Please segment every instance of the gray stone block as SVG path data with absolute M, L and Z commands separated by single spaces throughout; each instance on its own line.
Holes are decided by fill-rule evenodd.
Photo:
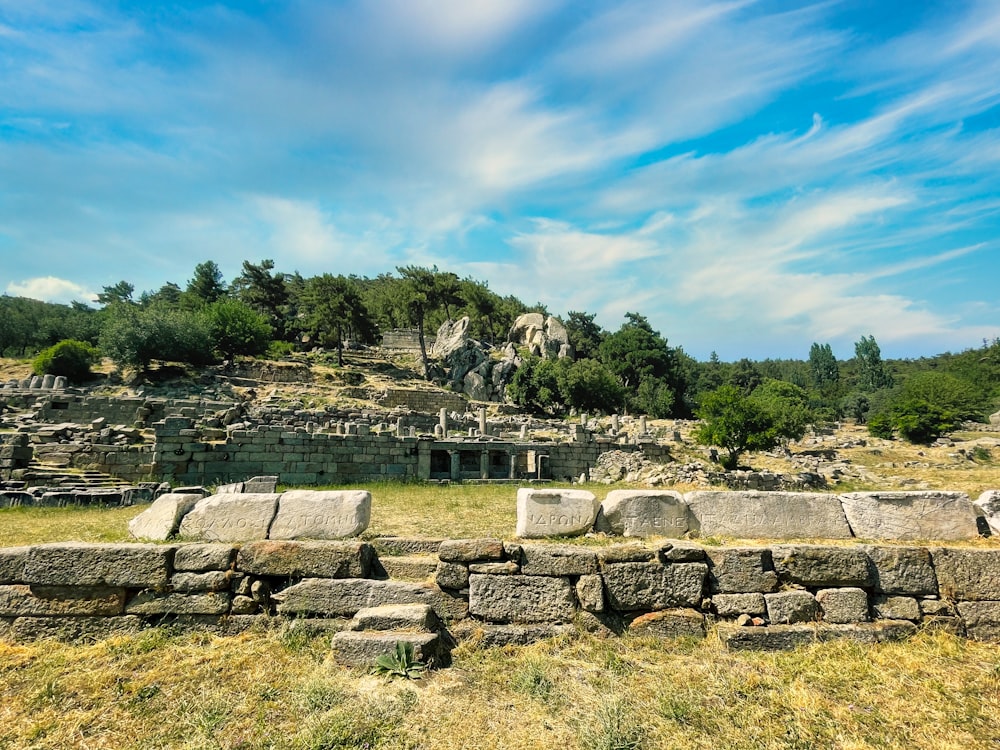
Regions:
M 392 579 L 422 582 L 429 580 L 435 576 L 439 561 L 435 558 L 428 555 L 415 555 L 411 556 L 386 556 L 380 557 L 380 562 L 387 576 Z
M 443 620 L 460 619 L 468 615 L 468 603 L 462 598 L 451 595 L 435 586 L 395 581 L 381 581 L 366 579 L 307 579 L 272 595 L 273 599 L 278 602 L 278 613 L 292 615 L 353 616 L 361 609 L 389 604 L 426 603 L 433 607 L 437 615 Z
M 770 550 L 765 548 L 714 548 L 706 550 L 708 562 L 709 582 L 711 593 L 765 593 L 777 590 L 778 584 L 777 574 L 774 569 Z
M 816 599 L 820 605 L 824 623 L 841 624 L 865 622 L 869 620 L 869 610 L 868 595 L 863 589 L 850 587 L 819 590 L 816 594 Z
M 974 503 L 974 508 L 975 512 L 986 520 L 987 525 L 993 536 L 1000 536 L 1000 490 L 989 490 L 982 493 Z
M 18 642 L 32 642 L 48 639 L 52 639 L 67 642 L 94 642 L 117 636 L 135 633 L 146 627 L 140 617 L 127 616 L 102 617 L 18 617 L 10 624 L 9 637 Z
M 921 617 L 921 610 L 917 598 L 902 596 L 879 596 L 874 599 L 872 608 L 876 617 L 880 619 L 920 621 Z
M 805 591 L 783 591 L 765 594 L 769 622 L 773 624 L 792 624 L 818 621 L 820 611 L 819 604 L 813 595 Z
M 519 561 L 522 575 L 567 576 L 576 576 L 598 573 L 598 559 L 596 551 L 572 545 L 526 545 L 521 546 Z
M 237 570 L 250 574 L 299 578 L 365 578 L 371 576 L 376 557 L 373 548 L 366 543 L 359 542 L 267 540 L 247 543 L 241 547 L 237 555 Z
M 4 585 L 0 587 L 0 617 L 39 616 L 112 616 L 122 614 L 126 593 L 124 588 L 96 587 Z
M 338 539 L 354 537 L 366 530 L 370 522 L 371 510 L 371 493 L 363 490 L 324 491 L 292 490 L 281 494 L 278 503 L 278 509 L 267 535 L 271 539 Z
M 190 543 L 178 545 L 174 556 L 173 567 L 175 571 L 186 572 L 226 571 L 232 568 L 236 553 L 236 548 L 230 544 L 208 543 Z
M 169 579 L 169 567 L 175 547 L 163 545 L 124 544 L 97 544 L 70 542 L 39 545 L 30 548 L 24 571 L 24 582 L 30 584 L 86 586 L 104 586 L 138 588 L 163 588 Z
M 175 593 L 186 593 L 206 591 L 217 591 L 226 590 L 230 587 L 231 579 L 231 571 L 209 571 L 201 573 L 188 572 L 174 573 L 170 578 L 168 585 L 169 590 Z
M 631 543 L 599 548 L 597 553 L 602 565 L 623 562 L 652 562 L 656 557 L 656 553 L 651 549 L 638 543 Z
M 435 573 L 435 579 L 438 586 L 442 588 L 458 590 L 466 588 L 469 582 L 469 570 L 464 564 L 441 561 L 438 561 Z
M 666 565 L 654 563 L 618 563 L 605 566 L 603 574 L 608 605 L 617 611 L 659 610 L 671 608 L 700 606 L 708 570 L 704 563 L 681 563 Z
M 475 539 L 445 540 L 438 545 L 437 554 L 442 561 L 454 563 L 467 563 L 475 561 L 499 561 L 504 559 L 504 546 L 502 540 L 491 538 L 477 538 Z
M 628 628 L 629 632 L 636 635 L 643 635 L 661 638 L 690 638 L 703 639 L 706 634 L 705 618 L 701 613 L 693 609 L 670 609 L 641 615 L 630 622 Z
M 717 615 L 724 618 L 734 618 L 744 614 L 751 616 L 765 616 L 767 612 L 765 599 L 763 593 L 738 593 L 734 594 L 713 594 L 711 601 Z
M 415 659 L 426 664 L 433 664 L 439 659 L 440 645 L 440 637 L 437 633 L 365 632 L 342 631 L 335 634 L 332 640 L 332 649 L 335 660 L 339 663 L 348 666 L 371 668 L 379 656 L 395 653 L 397 642 L 406 642 L 412 645 Z
M 721 640 L 726 647 L 733 650 L 761 650 L 766 651 L 789 650 L 817 642 L 817 625 L 773 625 L 766 627 L 743 627 L 720 622 L 717 628 L 717 632 Z
M 24 546 L 20 547 L 0 548 L 0 584 L 10 584 L 23 582 L 25 569 L 31 547 Z
M 864 539 L 932 540 L 954 540 L 973 539 L 979 536 L 975 510 L 967 494 L 958 492 L 924 491 L 901 492 L 861 492 L 842 495 L 841 501 L 851 529 L 856 537 Z
M 430 606 L 426 604 L 406 604 L 402 605 L 386 605 L 358 610 L 348 629 L 358 631 L 381 631 L 402 630 L 432 632 L 437 632 L 441 626 L 440 620 Z
M 600 575 L 582 575 L 577 582 L 575 588 L 577 599 L 582 610 L 594 613 L 605 611 L 605 605 L 603 579 Z
M 862 548 L 872 562 L 874 590 L 879 593 L 890 594 L 903 594 L 917 596 L 937 595 L 938 591 L 937 580 L 932 564 L 930 552 L 926 548 L 885 546 L 886 547 L 866 546 Z
M 594 494 L 584 490 L 520 488 L 517 494 L 517 519 L 516 536 L 523 538 L 542 538 L 556 536 L 569 536 L 582 535 L 591 529 L 596 518 L 599 507 L 599 502 Z
M 165 540 L 176 534 L 183 518 L 195 505 L 202 498 L 202 494 L 189 494 L 172 493 L 162 495 L 128 523 L 129 532 L 133 538 L 157 540 Z
M 601 504 L 594 528 L 599 532 L 630 537 L 641 537 L 660 536 L 672 538 L 681 538 L 689 531 L 690 511 L 681 494 L 674 491 L 640 490 L 612 490 Z
M 531 576 L 505 576 L 471 575 L 469 585 L 469 614 L 492 622 L 507 623 L 570 622 L 576 612 L 570 581 L 566 578 Z
M 975 601 L 1000 600 L 1000 549 L 978 549 L 934 548 L 931 553 L 941 596 L 946 599 Z
M 228 592 L 184 593 L 169 593 L 165 594 L 149 590 L 145 590 L 135 595 L 125 606 L 125 613 L 145 616 L 167 614 L 190 615 L 222 615 L 229 612 L 231 597 Z
M 771 550 L 773 565 L 781 582 L 811 587 L 862 586 L 870 585 L 872 576 L 870 560 L 864 550 L 852 547 L 843 547 L 812 545 L 775 545 Z
M 1000 642 L 1000 601 L 976 601 L 972 602 L 959 602 L 957 606 L 961 618 L 965 625 L 968 636 L 975 640 L 993 642 Z
M 236 542 L 265 539 L 272 520 L 276 514 L 279 495 L 272 493 L 256 494 L 223 494 L 202 498 L 182 519 L 179 530 L 181 536 L 191 539 L 225 542 Z
M 699 530 L 701 536 L 721 536 L 742 539 L 792 539 L 799 538 L 844 539 L 852 537 L 838 496 L 815 493 L 743 491 L 697 491 L 684 494 L 692 513 L 692 530 Z

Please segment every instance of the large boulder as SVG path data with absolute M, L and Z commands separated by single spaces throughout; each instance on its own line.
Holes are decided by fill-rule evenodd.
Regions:
M 468 332 L 470 321 L 469 316 L 465 316 L 456 321 L 446 320 L 439 328 L 434 342 L 429 353 L 432 358 L 439 359 L 444 359 L 454 352 L 463 348 L 469 339 Z
M 982 493 L 974 503 L 975 512 L 985 519 L 992 535 L 996 536 L 1000 536 L 1000 490 L 989 490 Z

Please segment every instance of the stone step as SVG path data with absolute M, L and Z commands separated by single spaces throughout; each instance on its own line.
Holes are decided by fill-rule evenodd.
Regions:
M 371 667 L 378 656 L 395 653 L 397 642 L 410 643 L 413 647 L 414 659 L 430 666 L 436 666 L 442 664 L 441 637 L 438 633 L 387 631 L 343 631 L 335 634 L 332 640 L 332 649 L 337 662 L 348 666 L 363 667 Z
M 432 607 L 426 604 L 402 604 L 400 605 L 385 605 L 361 609 L 354 617 L 349 628 L 353 631 L 398 631 L 439 632 L 441 624 Z
M 380 561 L 387 575 L 390 579 L 414 582 L 426 582 L 432 580 L 436 572 L 438 561 L 437 556 L 423 555 L 407 555 L 403 556 L 380 556 Z

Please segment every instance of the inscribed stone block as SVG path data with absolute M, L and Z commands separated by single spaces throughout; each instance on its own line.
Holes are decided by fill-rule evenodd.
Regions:
M 786 539 L 805 538 L 846 539 L 852 536 L 838 496 L 815 493 L 747 491 L 698 491 L 686 493 L 684 497 L 692 513 L 691 530 L 700 530 L 701 536 L 722 536 L 746 539 Z
M 281 494 L 278 503 L 278 510 L 268 532 L 268 539 L 337 539 L 358 536 L 369 526 L 371 511 L 371 493 L 363 490 L 324 491 L 292 490 Z
M 682 538 L 688 532 L 690 511 L 681 494 L 674 491 L 634 490 L 615 490 L 610 492 L 602 503 L 595 527 L 597 531 L 629 537 L 663 536 L 673 538 Z
M 544 489 L 520 488 L 517 494 L 517 519 L 516 536 L 524 538 L 541 538 L 555 536 L 567 536 L 582 535 L 591 529 L 596 518 L 599 507 L 599 503 L 595 495 L 587 491 L 566 489 Z
M 179 532 L 182 537 L 212 541 L 233 542 L 265 539 L 270 525 L 276 513 L 279 495 L 272 493 L 217 494 L 199 500 L 193 509 L 186 514 L 181 522 Z
M 134 518 L 129 521 L 128 528 L 132 537 L 139 539 L 165 540 L 176 534 L 183 518 L 196 504 L 203 496 L 199 494 L 190 494 L 170 493 L 159 496 L 153 503 Z
M 842 506 L 855 537 L 866 539 L 931 540 L 954 540 L 973 539 L 979 536 L 974 507 L 965 493 L 934 491 L 907 491 L 903 492 L 865 492 L 849 493 L 841 496 Z

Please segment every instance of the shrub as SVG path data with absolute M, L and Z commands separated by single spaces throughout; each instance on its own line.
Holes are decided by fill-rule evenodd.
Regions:
M 232 300 L 219 300 L 206 307 L 206 313 L 210 326 L 211 335 L 216 349 L 224 359 L 231 359 L 236 355 L 256 355 L 267 351 L 273 331 L 265 316 L 241 302 Z
M 100 354 L 98 349 L 85 342 L 69 339 L 59 342 L 53 346 L 41 352 L 33 361 L 33 372 L 38 375 L 50 374 L 65 377 L 74 382 L 85 381 L 91 374 L 91 366 L 100 361 Z

